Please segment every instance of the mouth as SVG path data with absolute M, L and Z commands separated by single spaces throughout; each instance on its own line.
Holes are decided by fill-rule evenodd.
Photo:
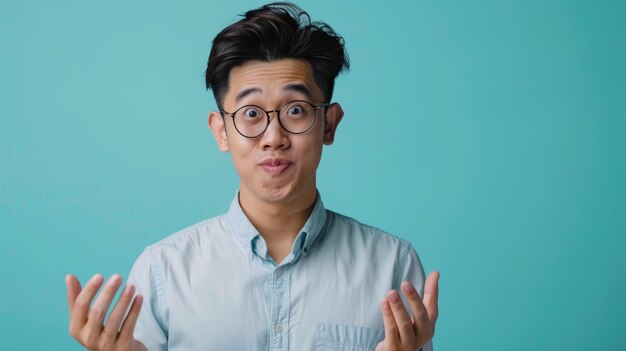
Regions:
M 263 161 L 259 165 L 263 170 L 272 176 L 276 176 L 281 174 L 291 166 L 292 162 L 287 160 L 281 159 L 271 159 Z

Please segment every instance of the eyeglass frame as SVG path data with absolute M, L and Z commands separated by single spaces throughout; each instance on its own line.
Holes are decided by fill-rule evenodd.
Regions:
M 267 129 L 271 121 L 270 114 L 275 112 L 277 116 L 278 122 L 282 129 L 286 131 L 291 134 L 296 134 L 294 135 L 302 134 L 310 130 L 315 123 L 317 116 L 317 110 L 324 107 L 324 117 L 326 113 L 328 108 L 328 107 L 335 103 L 325 103 L 318 105 L 314 105 L 310 102 L 305 100 L 293 100 L 286 103 L 278 109 L 270 110 L 266 110 L 259 106 L 254 104 L 246 105 L 240 107 L 231 113 L 226 111 L 222 109 L 219 110 L 223 118 L 227 115 L 233 118 L 233 124 L 238 133 L 242 136 L 246 138 L 253 139 L 258 137 L 262 135 Z M 281 120 L 280 115 L 280 111 L 285 107 L 295 102 L 303 102 L 311 106 L 313 109 L 314 114 L 312 123 L 308 126 L 306 130 L 296 133 L 289 130 L 284 126 Z M 259 109 L 263 111 L 267 118 L 267 123 L 264 129 L 258 134 L 254 136 L 247 136 L 242 133 L 237 127 L 236 123 L 234 121 L 235 114 L 240 110 L 247 107 L 254 107 Z

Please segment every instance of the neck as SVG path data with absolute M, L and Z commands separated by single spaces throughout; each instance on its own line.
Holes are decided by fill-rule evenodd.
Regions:
M 240 186 L 239 197 L 239 202 L 243 211 L 254 226 L 261 234 L 268 244 L 286 245 L 291 246 L 298 234 L 300 229 L 304 226 L 312 211 L 316 200 L 316 188 L 314 184 L 305 190 L 294 199 L 290 201 L 278 203 L 264 201 L 250 192 L 245 186 Z

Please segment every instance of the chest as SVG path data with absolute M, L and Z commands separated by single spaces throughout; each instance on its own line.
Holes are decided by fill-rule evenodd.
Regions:
M 333 345 L 362 345 L 367 350 L 385 337 L 379 303 L 391 287 L 393 267 L 378 267 L 362 262 L 345 262 L 327 259 L 327 262 L 305 262 L 273 269 L 252 266 L 247 268 L 227 269 L 215 267 L 191 272 L 185 281 L 189 283 L 176 289 L 171 288 L 165 293 L 169 327 L 169 346 L 171 350 L 197 349 L 294 350 L 319 350 L 332 349 Z

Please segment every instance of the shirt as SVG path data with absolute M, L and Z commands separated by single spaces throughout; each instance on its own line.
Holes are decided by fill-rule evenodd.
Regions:
M 384 327 L 380 303 L 391 289 L 399 290 L 401 281 L 409 280 L 423 297 L 425 274 L 419 258 L 410 242 L 341 214 L 325 209 L 318 190 L 313 210 L 294 242 L 291 252 L 278 264 L 268 254 L 266 242 L 244 213 L 238 202 L 238 191 L 228 212 L 190 226 L 146 247 L 136 260 L 129 274 L 128 282 L 136 286 L 136 294 L 142 294 L 144 300 L 133 335 L 151 351 L 240 350 L 374 350 L 377 344 L 384 339 Z M 411 317 L 412 312 L 404 296 L 399 293 Z M 432 351 L 432 341 L 423 346 L 424 351 Z

